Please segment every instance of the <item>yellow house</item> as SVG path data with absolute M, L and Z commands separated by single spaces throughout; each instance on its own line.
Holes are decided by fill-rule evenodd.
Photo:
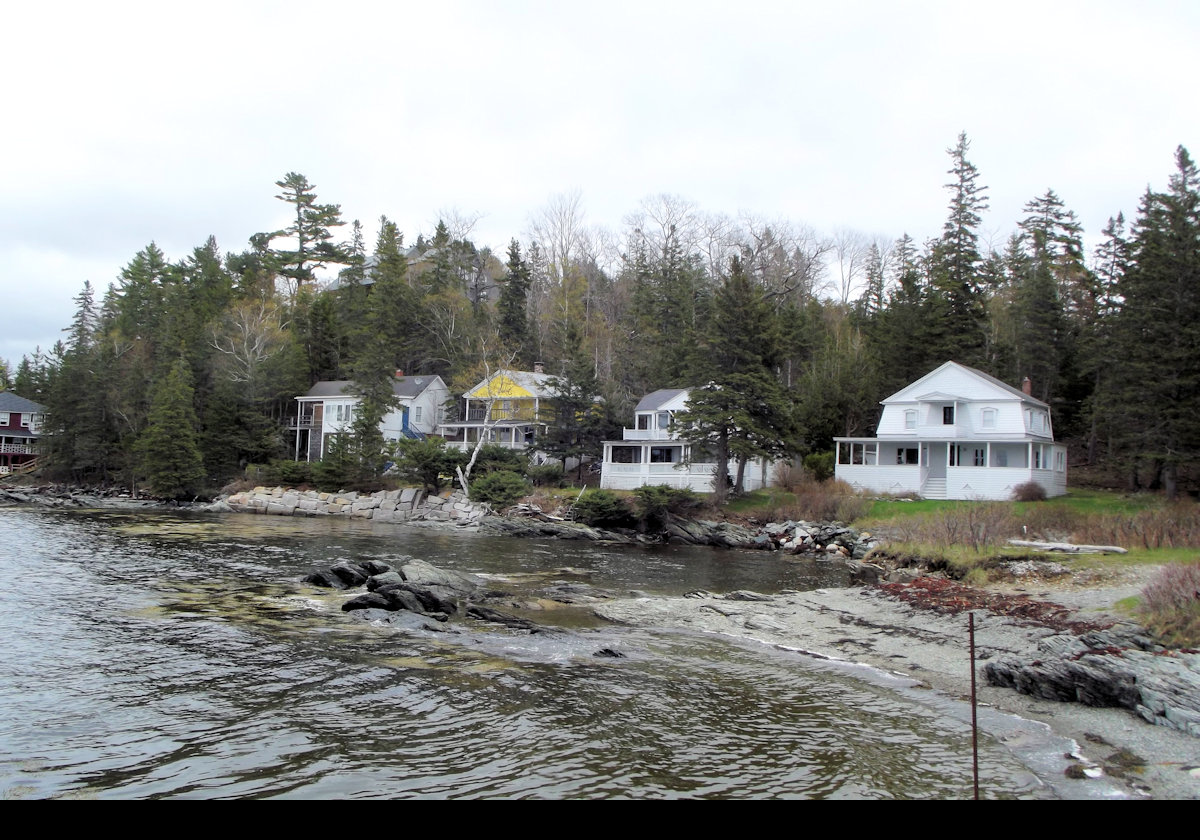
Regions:
M 500 370 L 463 394 L 463 408 L 460 421 L 440 423 L 438 430 L 450 446 L 464 449 L 473 447 L 482 435 L 487 442 L 515 449 L 523 449 L 533 444 L 543 435 L 553 415 L 554 389 L 550 386 L 554 377 L 543 372 L 540 365 L 533 371 Z

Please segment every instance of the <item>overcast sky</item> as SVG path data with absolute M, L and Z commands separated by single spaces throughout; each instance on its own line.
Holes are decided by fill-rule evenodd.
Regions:
M 503 254 L 511 237 L 526 241 L 530 218 L 558 196 L 579 191 L 587 223 L 613 230 L 650 195 L 678 195 L 706 212 L 783 219 L 826 233 L 848 228 L 891 240 L 906 232 L 919 242 L 939 233 L 946 215 L 948 150 L 964 130 L 991 203 L 984 230 L 999 243 L 1012 231 L 1025 203 L 1053 187 L 1094 242 L 1109 215 L 1133 216 L 1146 186 L 1165 189 L 1178 144 L 1200 155 L 1197 73 L 1200 3 L 1182 2 L 740 2 L 402 2 L 114 3 L 9 4 L 0 67 L 6 80 L 0 141 L 0 279 L 6 306 L 0 356 L 11 363 L 61 338 L 85 279 L 102 292 L 136 252 L 154 240 L 174 262 L 215 234 L 223 252 L 243 250 L 251 233 L 286 226 L 289 213 L 273 183 L 292 170 L 308 176 L 322 202 L 341 204 L 345 219 L 362 219 L 371 243 L 380 213 L 398 222 L 409 243 L 447 212 L 480 217 L 471 238 Z

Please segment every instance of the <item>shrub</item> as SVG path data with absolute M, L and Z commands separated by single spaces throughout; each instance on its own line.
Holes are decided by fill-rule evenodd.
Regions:
M 1183 646 L 1200 646 L 1200 560 L 1192 563 L 1167 565 L 1158 571 L 1142 591 L 1142 600 L 1140 611 L 1148 628 L 1165 641 Z
M 264 472 L 271 484 L 294 487 L 312 482 L 312 471 L 310 463 L 285 460 L 273 460 Z
M 809 473 L 816 481 L 823 482 L 833 477 L 835 473 L 835 454 L 832 450 L 828 452 L 814 453 L 805 456 L 803 463 L 805 471 Z
M 802 469 L 797 469 L 790 461 L 779 461 L 773 467 L 773 477 L 774 485 L 789 492 L 795 491 L 804 474 Z
M 445 441 L 440 438 L 431 437 L 419 440 L 411 439 L 402 439 L 394 445 L 395 473 L 404 480 L 420 483 L 432 494 L 440 491 L 444 477 L 452 477 L 457 466 L 465 464 L 466 454 L 460 451 L 447 449 Z
M 561 487 L 564 475 L 561 463 L 550 462 L 542 465 L 528 467 L 525 472 L 527 477 L 537 487 Z
M 527 481 L 521 475 L 510 471 L 501 470 L 488 473 L 474 480 L 470 485 L 472 499 L 487 502 L 498 508 L 508 507 L 528 494 L 531 488 Z
M 589 525 L 600 526 L 622 526 L 630 523 L 632 515 L 629 507 L 623 498 L 608 490 L 592 490 L 584 493 L 575 503 L 572 509 L 575 519 Z
M 824 482 L 805 480 L 796 485 L 794 491 L 795 502 L 790 508 L 782 507 L 777 512 L 776 517 L 806 521 L 839 521 L 848 523 L 865 515 L 870 511 L 871 501 L 860 496 L 849 484 L 831 479 Z
M 481 446 L 472 472 L 473 476 L 502 471 L 520 474 L 524 474 L 530 465 L 528 457 L 523 450 L 517 450 L 492 443 Z
M 1020 484 L 1013 488 L 1012 499 L 1018 502 L 1036 502 L 1045 501 L 1047 497 L 1044 487 L 1036 482 L 1031 481 Z
M 661 528 L 669 514 L 677 515 L 700 506 L 701 501 L 697 494 L 687 488 L 675 488 L 664 485 L 647 485 L 636 488 L 633 492 L 635 499 L 635 508 L 640 523 L 646 530 L 656 530 Z

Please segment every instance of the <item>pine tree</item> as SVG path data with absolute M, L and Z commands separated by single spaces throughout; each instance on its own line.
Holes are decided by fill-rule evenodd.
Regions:
M 282 192 L 275 197 L 293 206 L 295 218 L 291 225 L 283 230 L 256 235 L 259 244 L 267 246 L 276 239 L 286 237 L 296 247 L 273 252 L 279 273 L 293 283 L 297 291 L 315 278 L 313 269 L 330 264 L 347 264 L 352 260 L 347 250 L 333 241 L 332 229 L 344 225 L 339 204 L 318 204 L 314 185 L 310 184 L 305 176 L 294 172 L 288 172 L 282 180 L 275 182 Z
M 982 212 L 988 209 L 985 186 L 978 185 L 978 169 L 966 158 L 970 145 L 965 133 L 960 133 L 956 147 L 946 150 L 952 160 L 951 174 L 954 179 L 945 186 L 951 193 L 950 211 L 941 238 L 934 244 L 930 256 L 930 287 L 928 316 L 945 331 L 932 349 L 944 359 L 954 359 L 969 364 L 979 364 L 983 356 L 984 321 L 983 301 L 978 270 L 982 260 L 978 243 Z
M 1175 498 L 1180 468 L 1193 467 L 1200 458 L 1200 174 L 1185 148 L 1176 151 L 1176 170 L 1165 193 L 1146 192 L 1134 227 L 1132 261 L 1118 283 L 1120 309 L 1115 320 L 1114 433 L 1127 461 L 1149 461 L 1168 496 Z
M 702 351 L 694 371 L 695 377 L 706 384 L 690 392 L 687 411 L 675 416 L 683 435 L 697 444 L 708 444 L 715 452 L 714 503 L 723 504 L 732 486 L 740 486 L 741 468 L 750 457 L 785 455 L 796 447 L 798 435 L 792 404 L 774 372 L 779 355 L 779 323 L 762 289 L 752 284 L 742 269 L 741 261 L 736 256 L 731 262 L 729 275 L 716 293 L 711 317 L 707 320 Z M 728 473 L 731 458 L 739 462 L 738 480 L 731 486 Z
M 139 471 L 153 494 L 169 498 L 181 498 L 194 495 L 205 476 L 198 436 L 198 425 L 193 405 L 193 389 L 187 361 L 180 357 L 153 389 L 151 405 L 146 427 L 137 440 L 136 449 L 139 460 Z
M 528 297 L 531 279 L 529 267 L 522 257 L 519 242 L 514 238 L 510 242 L 506 267 L 506 278 L 501 290 L 498 305 L 499 322 L 498 327 L 501 340 L 506 348 L 516 351 L 516 365 L 521 366 L 528 365 L 534 361 L 530 353 L 530 334 L 528 314 Z

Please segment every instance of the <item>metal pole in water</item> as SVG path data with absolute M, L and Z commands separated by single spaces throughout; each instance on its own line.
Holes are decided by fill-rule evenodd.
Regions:
M 974 799 L 979 800 L 978 736 L 975 652 L 975 630 L 974 613 L 970 611 L 968 615 L 969 621 L 969 636 L 971 683 L 971 711 L 972 733 L 973 768 Z

